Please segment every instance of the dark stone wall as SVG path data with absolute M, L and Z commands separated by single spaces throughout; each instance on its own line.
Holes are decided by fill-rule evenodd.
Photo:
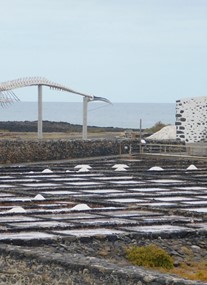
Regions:
M 14 140 L 0 140 L 0 163 L 10 163 L 33 162 L 44 161 L 57 160 L 88 157 L 103 156 L 112 155 L 125 154 L 129 153 L 129 144 L 138 145 L 137 141 L 132 142 L 127 140 L 121 141 L 113 140 L 115 141 L 105 140 L 89 140 L 85 141 L 79 140 L 37 140 L 33 141 L 27 140 Z

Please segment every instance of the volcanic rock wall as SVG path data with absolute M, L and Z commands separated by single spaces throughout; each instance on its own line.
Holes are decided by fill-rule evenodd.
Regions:
M 184 142 L 191 143 L 198 142 L 206 140 L 207 135 L 206 118 L 207 97 L 194 97 L 196 98 L 192 98 L 180 100 L 176 101 L 176 138 L 181 141 L 186 141 Z
M 85 141 L 77 140 L 45 140 L 37 141 L 39 140 L 32 141 L 18 140 L 14 141 L 10 140 L 2 140 L 0 143 L 0 163 L 10 163 L 31 162 L 44 161 L 57 160 L 89 157 L 102 156 L 124 154 L 129 153 L 129 145 L 134 143 L 131 141 L 122 141 L 96 140 L 89 140 Z M 135 141 L 134 144 L 138 145 L 138 141 Z

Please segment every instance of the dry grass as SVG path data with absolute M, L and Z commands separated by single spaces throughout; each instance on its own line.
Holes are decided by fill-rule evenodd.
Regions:
M 207 280 L 207 261 L 205 260 L 203 260 L 199 262 L 193 262 L 189 264 L 183 263 L 180 266 L 170 270 L 169 272 L 191 280 L 197 280 L 206 282 Z
M 37 133 L 35 132 L 6 132 L 2 131 L 1 133 L 0 131 L 0 140 L 4 139 L 15 140 L 33 140 L 37 139 Z M 44 134 L 43 132 L 43 139 L 47 140 L 50 139 L 55 139 L 53 140 L 60 139 L 82 139 L 82 133 L 80 132 L 72 132 L 68 133 L 64 132 L 53 132 L 49 133 L 45 132 Z M 95 138 L 93 139 L 104 138 L 109 138 L 107 139 L 118 137 L 123 137 L 123 133 L 115 132 L 102 132 L 92 133 L 88 132 L 88 138 L 90 139 Z

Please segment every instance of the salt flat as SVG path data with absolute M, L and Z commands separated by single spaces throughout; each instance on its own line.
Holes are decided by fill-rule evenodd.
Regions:
M 23 168 L 15 166 L 0 169 L 0 201 L 1 241 L 10 242 L 20 240 L 39 240 L 64 239 L 71 236 L 118 235 L 140 235 L 157 234 L 161 235 L 172 234 L 177 235 L 183 233 L 207 232 L 206 224 L 207 206 L 207 171 L 204 162 L 197 162 L 196 169 L 186 171 L 190 161 L 183 161 L 178 165 L 180 169 L 176 170 L 177 161 L 173 160 L 160 159 L 159 164 L 152 159 L 123 158 L 111 159 L 99 158 L 91 161 L 86 173 L 74 171 L 76 165 L 82 165 L 81 161 L 71 161 L 55 163 L 34 165 L 28 165 Z M 114 170 L 113 165 L 125 165 L 124 175 L 120 172 Z M 152 167 L 162 168 L 162 171 L 148 171 Z M 42 195 L 43 199 L 35 199 L 36 195 Z M 21 213 L 14 209 L 22 209 Z

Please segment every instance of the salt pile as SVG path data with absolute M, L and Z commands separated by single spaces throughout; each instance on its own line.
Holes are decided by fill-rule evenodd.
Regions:
M 129 166 L 125 164 L 116 164 L 111 167 L 113 168 L 119 168 L 120 167 L 125 168 L 129 168 Z
M 163 171 L 163 168 L 162 168 L 158 166 L 153 166 L 155 167 L 151 167 L 151 168 L 147 170 L 152 171 Z
M 86 204 L 79 204 L 77 205 L 72 208 L 71 209 L 71 210 L 75 210 L 79 211 L 83 210 L 87 210 L 92 209 Z
M 125 167 L 121 166 L 120 166 L 116 168 L 115 171 L 127 171 Z
M 86 164 L 81 164 L 83 165 L 76 165 L 74 168 L 74 169 L 78 169 L 77 172 L 89 172 L 89 169 L 93 168 L 91 166 Z
M 37 194 L 33 199 L 33 200 L 40 201 L 45 200 L 45 199 L 41 194 Z
M 49 169 L 45 169 L 41 172 L 44 173 L 53 173 L 53 171 Z
M 125 169 L 130 167 L 129 166 L 125 164 L 116 164 L 111 167 L 116 169 L 114 170 L 116 171 L 128 171 Z
M 25 209 L 19 206 L 15 206 L 17 207 L 13 207 L 12 209 L 8 210 L 8 213 L 24 213 L 27 211 Z
M 93 168 L 89 165 L 85 164 L 80 164 L 82 165 L 77 165 L 73 168 L 77 169 L 86 168 L 90 169 Z
M 193 165 L 191 165 L 186 169 L 189 170 L 197 170 L 197 167 L 196 166 L 192 164 Z
M 172 125 L 171 125 L 163 127 L 160 131 L 159 131 L 148 137 L 147 139 L 152 140 L 175 140 L 176 138 L 176 126 Z

